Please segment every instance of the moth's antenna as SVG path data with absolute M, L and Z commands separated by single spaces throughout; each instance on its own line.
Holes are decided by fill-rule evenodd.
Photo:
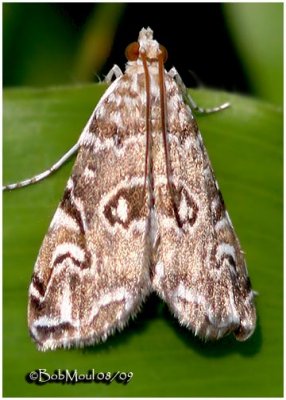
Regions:
M 27 179 L 20 182 L 9 184 L 2 187 L 3 192 L 4 191 L 8 190 L 12 190 L 25 187 L 26 186 L 37 183 L 44 179 L 53 173 L 57 170 L 75 153 L 76 153 L 79 148 L 79 142 L 78 142 L 54 164 L 48 169 L 32 177 Z
M 147 63 L 146 54 L 142 52 L 141 56 L 144 70 L 146 89 L 146 142 L 145 163 L 144 184 L 143 189 L 143 193 L 145 192 L 147 175 L 149 174 L 150 176 L 150 168 L 151 166 L 149 161 L 150 159 L 150 136 L 151 132 L 150 99 L 150 78 Z

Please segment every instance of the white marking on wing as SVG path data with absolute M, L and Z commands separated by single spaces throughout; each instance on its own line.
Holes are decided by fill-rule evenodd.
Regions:
M 93 179 L 97 177 L 97 175 L 96 171 L 92 170 L 86 166 L 84 170 L 83 175 L 87 180 L 89 179 Z
M 188 203 L 187 205 L 186 197 L 184 193 L 182 193 L 181 200 L 179 206 L 179 215 L 181 220 L 185 220 L 188 216 L 189 212 L 191 212 L 192 214 L 192 210 L 189 210 Z
M 40 300 L 41 302 L 44 298 L 44 295 L 43 297 L 35 286 L 33 282 L 34 281 L 32 281 L 29 288 L 29 296 L 33 296 Z
M 122 115 L 121 111 L 113 111 L 115 112 L 111 112 L 109 116 L 109 122 L 114 123 L 115 125 L 120 127 L 123 126 Z
M 65 322 L 67 322 L 74 326 L 73 323 L 74 322 L 73 320 L 69 320 L 63 321 L 61 319 L 57 318 L 53 318 L 45 316 L 42 316 L 35 320 L 34 319 L 33 326 L 35 328 L 42 327 L 46 327 L 48 328 L 57 326 L 62 323 Z
M 67 213 L 60 207 L 59 207 L 54 215 L 53 219 L 52 219 L 50 227 L 53 229 L 56 229 L 62 227 L 66 228 L 72 231 L 79 232 L 80 232 L 80 229 L 77 222 L 72 216 Z
M 178 300 L 182 299 L 188 301 L 186 302 L 201 304 L 206 304 L 206 300 L 204 296 L 198 293 L 197 292 L 196 290 L 192 289 L 187 289 L 183 283 L 181 282 L 177 288 L 177 289 L 174 294 L 175 298 L 176 296 Z
M 161 281 L 165 274 L 164 265 L 160 260 L 156 265 L 155 267 L 155 271 L 153 281 L 153 287 L 155 287 L 159 285 Z
M 101 307 L 102 307 L 106 306 L 115 302 L 119 302 L 123 300 L 125 300 L 125 302 L 124 306 L 125 312 L 128 312 L 133 305 L 133 299 L 131 295 L 126 289 L 125 287 L 119 287 L 113 291 L 103 294 L 98 300 L 92 310 L 91 314 L 89 318 L 89 323 L 94 319 L 99 312 Z
M 73 202 L 80 214 L 81 219 L 83 226 L 83 228 L 85 232 L 88 230 L 87 221 L 86 223 L 85 209 L 85 205 L 83 201 L 78 197 L 72 196 L 72 200 Z
M 60 308 L 61 322 L 68 322 L 72 321 L 72 307 L 70 295 L 70 288 L 68 284 L 66 284 L 63 291 L 63 296 L 62 296 Z
M 220 205 L 220 201 L 219 197 L 215 197 L 211 203 L 211 208 L 212 212 L 215 212 L 216 210 Z
M 34 328 L 40 327 L 44 327 L 42 326 L 49 327 L 54 326 L 59 324 L 59 320 L 54 318 L 52 318 L 45 316 L 43 316 L 33 321 L 32 327 L 36 327 Z
M 122 197 L 121 196 L 118 200 L 117 212 L 117 216 L 119 217 L 122 222 L 126 222 L 128 218 L 128 205 L 127 200 Z
M 230 218 L 228 211 L 226 209 L 225 214 L 227 219 L 231 227 L 233 228 L 233 225 Z
M 215 228 L 215 230 L 218 231 L 226 227 L 229 227 L 229 221 L 226 219 L 228 218 L 224 218 L 220 220 L 216 223 Z
M 71 243 L 62 243 L 56 247 L 55 251 L 52 258 L 52 266 L 56 258 L 60 256 L 68 253 L 74 258 L 80 262 L 83 262 L 85 258 L 85 253 L 83 249 L 75 244 Z
M 165 273 L 164 270 L 164 265 L 161 261 L 159 262 L 158 262 L 155 269 L 157 278 L 160 279 L 162 279 L 163 278 Z
M 233 246 L 227 243 L 220 243 L 222 244 L 218 245 L 216 255 L 217 259 L 219 259 L 224 255 L 231 255 L 236 262 L 236 259 L 235 250 Z
M 229 290 L 229 304 L 231 312 L 230 311 L 229 318 L 229 324 L 234 323 L 234 324 L 238 324 L 240 323 L 240 319 L 239 314 L 238 312 L 235 304 L 233 290 Z
M 91 132 L 87 132 L 84 139 L 83 144 L 88 146 L 92 146 L 95 154 L 99 152 L 113 150 L 117 157 L 123 157 L 128 150 L 130 146 L 134 147 L 135 146 L 141 145 L 141 146 L 145 144 L 145 136 L 141 134 L 135 135 L 137 136 L 132 136 L 126 139 L 122 142 L 122 146 L 118 148 L 115 143 L 113 138 L 109 138 L 102 140 L 95 135 L 95 134 Z
M 71 190 L 72 189 L 74 188 L 74 183 L 72 178 L 70 177 L 68 180 L 67 185 L 67 189 Z

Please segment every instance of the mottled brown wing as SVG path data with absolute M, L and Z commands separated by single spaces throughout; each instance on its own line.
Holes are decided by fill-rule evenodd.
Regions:
M 83 346 L 104 339 L 117 328 L 123 328 L 129 317 L 137 312 L 143 299 L 151 289 L 149 272 L 148 242 L 146 235 L 148 209 L 144 190 L 145 128 L 144 112 L 136 108 L 132 109 L 132 104 L 140 105 L 140 98 L 128 106 L 128 113 L 138 114 L 138 118 L 132 118 L 133 124 L 125 125 L 127 95 L 126 90 L 130 85 L 128 76 L 124 76 L 113 83 L 104 96 L 96 109 L 80 139 L 81 147 L 63 197 L 50 226 L 39 253 L 29 291 L 29 308 L 28 313 L 29 329 L 40 350 L 54 349 L 58 347 Z
M 251 287 L 242 250 L 233 228 L 216 181 L 200 134 L 189 108 L 185 105 L 175 82 L 166 76 L 169 115 L 176 115 L 176 119 L 168 119 L 170 158 L 172 177 L 179 222 L 175 219 L 173 206 L 167 189 L 163 163 L 162 146 L 158 145 L 158 152 L 155 162 L 155 195 L 158 220 L 158 233 L 160 241 L 152 286 L 166 302 L 182 324 L 188 327 L 197 335 L 204 338 L 217 339 L 232 331 L 238 340 L 246 340 L 255 330 L 256 314 L 253 300 L 254 294 Z

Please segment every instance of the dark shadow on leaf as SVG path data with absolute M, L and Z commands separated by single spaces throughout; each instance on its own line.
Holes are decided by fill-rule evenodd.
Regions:
M 74 351 L 98 353 L 112 351 L 118 346 L 127 345 L 132 338 L 137 335 L 143 335 L 149 324 L 158 317 L 164 319 L 169 327 L 175 331 L 180 340 L 182 340 L 186 346 L 191 348 L 205 357 L 223 357 L 233 353 L 238 353 L 245 357 L 252 357 L 260 351 L 262 343 L 262 333 L 258 318 L 257 326 L 253 336 L 244 342 L 238 342 L 231 334 L 217 341 L 204 341 L 196 336 L 188 329 L 180 325 L 176 318 L 171 314 L 166 304 L 161 301 L 156 294 L 151 294 L 146 301 L 134 319 L 130 319 L 129 323 L 121 331 L 117 331 L 104 342 L 99 343 L 80 349 L 75 349 Z

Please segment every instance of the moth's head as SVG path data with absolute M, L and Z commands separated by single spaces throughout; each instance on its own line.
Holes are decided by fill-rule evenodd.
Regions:
M 139 33 L 138 42 L 133 42 L 126 47 L 125 54 L 126 58 L 130 61 L 142 60 L 143 58 L 149 62 L 157 62 L 160 58 L 164 64 L 167 59 L 168 55 L 167 51 L 164 46 L 160 45 L 157 41 L 153 39 L 153 31 L 148 27 L 147 29 L 143 28 Z

